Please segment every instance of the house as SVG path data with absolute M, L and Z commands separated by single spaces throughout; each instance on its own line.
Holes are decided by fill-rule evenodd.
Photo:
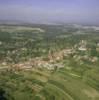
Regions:
M 87 49 L 88 48 L 82 46 L 77 49 L 81 51 L 86 51 Z

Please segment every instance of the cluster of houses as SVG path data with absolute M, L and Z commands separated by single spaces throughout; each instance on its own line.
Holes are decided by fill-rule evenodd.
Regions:
M 64 66 L 64 65 L 61 61 L 65 58 L 63 57 L 67 57 L 72 54 L 73 54 L 73 58 L 78 61 L 79 59 L 79 61 L 82 60 L 86 60 L 90 61 L 94 63 L 94 62 L 98 61 L 98 58 L 96 57 L 89 57 L 88 55 L 84 55 L 80 56 L 82 55 L 77 55 L 77 53 L 76 49 L 80 51 L 85 51 L 83 52 L 87 51 L 87 42 L 83 40 L 81 40 L 81 42 L 77 45 L 76 45 L 72 48 L 68 48 L 61 50 L 62 51 L 52 53 L 50 50 L 49 53 L 47 57 L 47 60 L 42 59 L 45 57 L 40 57 L 32 58 L 25 62 L 21 62 L 16 64 L 13 64 L 12 67 L 18 70 L 28 69 L 30 70 L 32 68 L 45 68 L 49 70 L 54 70 L 59 68 L 63 68 Z M 8 64 L 4 62 L 4 63 L 1 64 L 4 66 L 5 66 Z M 98 45 L 97 48 L 99 47 L 99 44 L 96 45 Z
M 23 63 L 24 62 L 16 64 L 15 63 L 14 68 L 15 68 L 19 70 L 22 69 L 30 69 L 35 67 L 38 68 L 45 68 L 49 70 L 55 70 L 53 69 L 63 68 L 64 66 L 63 62 L 62 64 L 61 61 L 62 60 L 64 59 L 64 56 L 67 56 L 73 53 L 72 49 L 65 49 L 63 50 L 62 51 L 53 53 L 54 54 L 49 53 L 48 58 L 48 60 L 45 60 L 41 57 L 37 57 L 29 60 Z

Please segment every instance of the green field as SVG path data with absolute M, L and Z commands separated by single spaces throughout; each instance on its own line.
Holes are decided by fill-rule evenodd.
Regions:
M 0 26 L 0 100 L 99 100 L 99 31 L 96 31 L 89 28 L 88 30 L 81 28 L 80 30 L 72 26 L 50 25 L 44 25 L 22 26 L 12 26 L 8 25 L 10 26 Z M 77 33 L 80 32 L 79 34 Z

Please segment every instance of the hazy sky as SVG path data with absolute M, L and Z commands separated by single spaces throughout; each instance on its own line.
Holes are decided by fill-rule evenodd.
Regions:
M 99 0 L 0 0 L 0 20 L 20 20 L 28 22 L 46 23 L 49 22 L 49 23 L 56 22 L 73 23 L 82 23 L 95 24 L 99 24 Z

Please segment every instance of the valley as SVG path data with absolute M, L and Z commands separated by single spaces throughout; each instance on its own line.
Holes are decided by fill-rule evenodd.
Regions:
M 61 25 L 54 25 L 34 24 L 32 25 L 0 25 L 0 96 L 5 98 L 5 100 L 99 100 L 99 32 L 98 27 L 94 26 L 72 25 L 73 24 Z

